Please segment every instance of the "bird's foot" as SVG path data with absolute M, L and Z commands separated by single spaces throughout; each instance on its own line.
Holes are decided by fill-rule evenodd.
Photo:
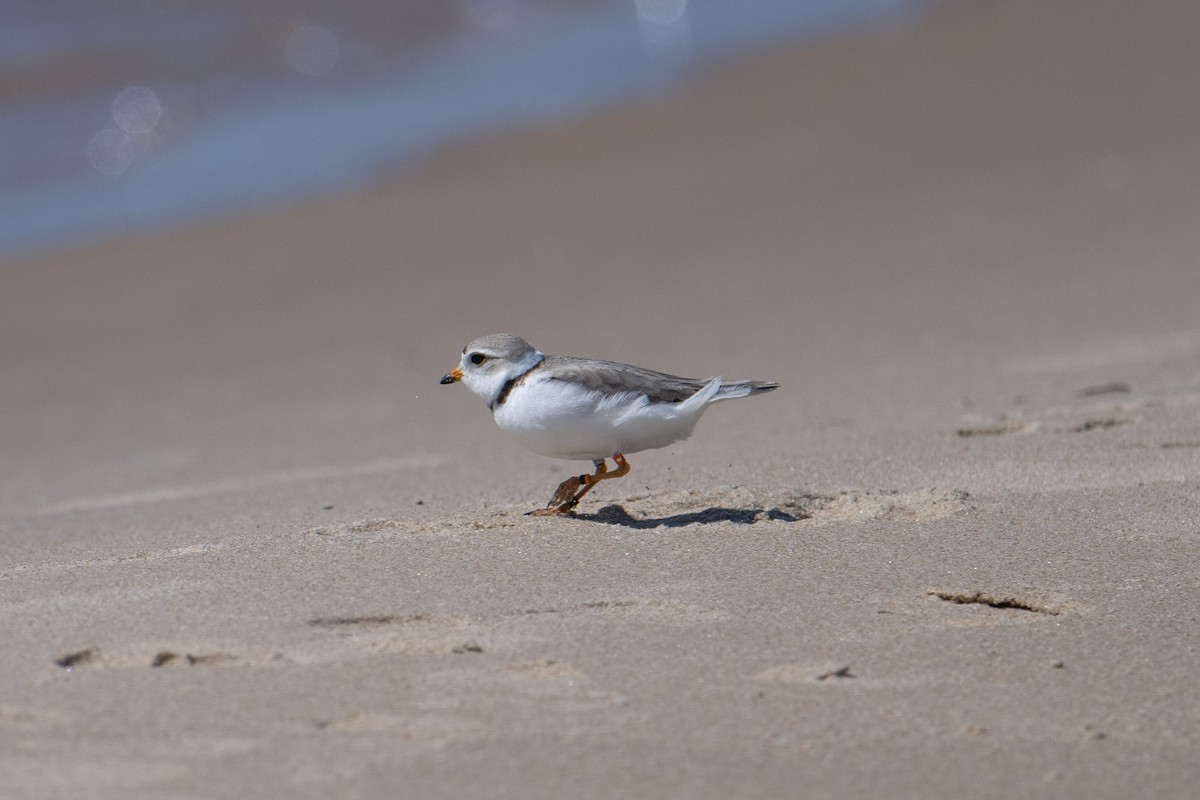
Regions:
M 585 474 L 568 478 L 561 483 L 546 508 L 535 510 L 527 514 L 537 516 L 574 515 L 574 510 L 583 496 L 602 480 L 624 476 L 631 470 L 623 454 L 617 452 L 612 457 L 619 467 L 615 472 L 608 472 L 604 459 L 594 459 L 596 473 L 590 476 Z
M 558 487 L 554 495 L 545 508 L 538 509 L 527 513 L 526 515 L 541 516 L 571 515 L 578 502 L 581 487 L 587 486 L 587 476 L 573 476 L 563 481 Z
M 573 507 L 582 487 L 586 486 L 588 482 L 588 475 L 572 476 L 564 481 L 557 487 L 554 495 L 547 504 L 547 508 L 560 507 L 568 504 Z

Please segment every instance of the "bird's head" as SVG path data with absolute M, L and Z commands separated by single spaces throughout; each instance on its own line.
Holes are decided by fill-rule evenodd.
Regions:
M 520 376 L 539 363 L 545 356 L 521 337 L 510 334 L 495 334 L 477 338 L 464 348 L 459 366 L 441 378 L 440 384 L 460 382 L 491 405 L 496 399 L 507 382 Z

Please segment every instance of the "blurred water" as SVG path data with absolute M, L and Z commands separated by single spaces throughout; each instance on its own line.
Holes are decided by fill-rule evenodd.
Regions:
M 367 185 L 456 140 L 582 113 L 640 96 L 650 101 L 676 88 L 691 70 L 786 41 L 816 37 L 913 13 L 929 0 L 310 0 L 301 3 L 278 0 L 8 0 L 0 6 L 0 258 L 281 204 Z

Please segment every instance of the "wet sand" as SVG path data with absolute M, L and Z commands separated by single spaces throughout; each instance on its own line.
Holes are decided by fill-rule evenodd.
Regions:
M 944 11 L 905 28 L 759 59 L 703 78 L 664 105 L 639 107 L 459 148 L 404 180 L 338 201 L 41 257 L 0 270 L 0 465 L 1 605 L 0 769 L 7 797 L 863 797 L 1191 797 L 1200 775 L 1195 637 L 1200 506 L 1200 56 L 1195 5 L 1016 1 Z M 779 380 L 780 391 L 712 408 L 690 442 L 630 457 L 631 476 L 598 486 L 573 520 L 524 517 L 582 464 L 550 461 L 514 448 L 462 386 L 437 386 L 469 338 L 498 330 L 520 333 L 544 350 L 622 360 L 681 374 Z

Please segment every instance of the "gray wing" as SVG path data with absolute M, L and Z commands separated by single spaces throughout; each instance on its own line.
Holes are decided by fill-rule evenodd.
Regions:
M 651 370 L 615 362 L 560 356 L 546 356 L 542 367 L 550 369 L 552 379 L 578 383 L 591 390 L 610 392 L 635 392 L 646 396 L 651 402 L 678 403 L 690 397 L 705 385 L 707 381 L 679 377 Z

